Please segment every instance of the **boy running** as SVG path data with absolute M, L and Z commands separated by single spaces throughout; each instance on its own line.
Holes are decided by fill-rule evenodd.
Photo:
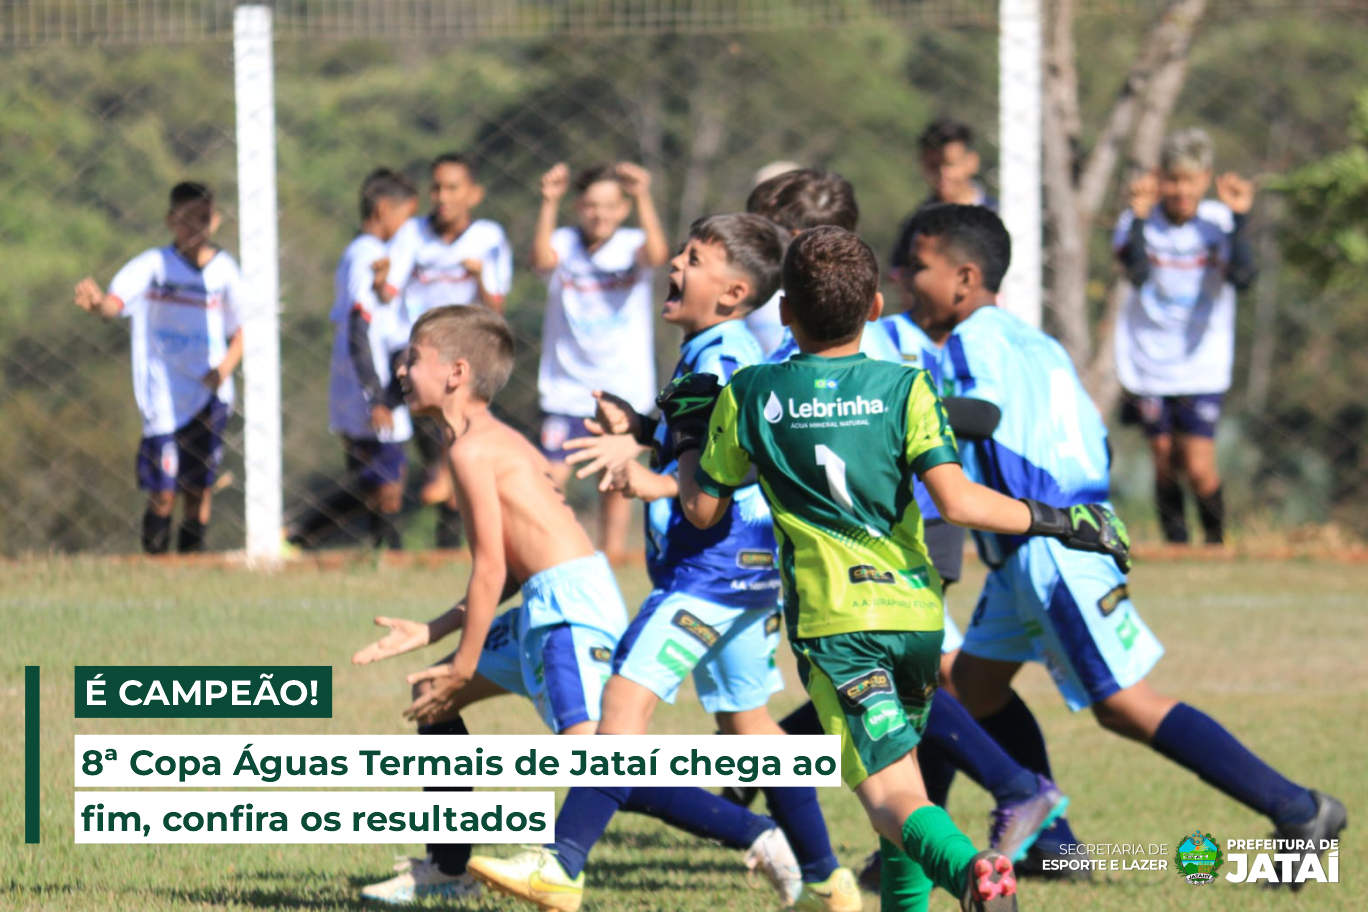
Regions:
M 782 313 L 803 353 L 786 362 L 739 371 L 725 390 L 703 374 L 680 379 L 661 397 L 680 460 L 681 504 L 690 522 L 707 529 L 725 517 L 733 494 L 754 467 L 773 513 L 790 641 L 824 729 L 843 738 L 842 771 L 881 837 L 883 909 L 925 909 L 933 882 L 957 896 L 964 910 L 1015 910 L 1016 883 L 1009 858 L 995 851 L 978 852 L 945 813 L 927 800 L 914 754 L 936 686 L 944 619 L 940 581 L 920 540 L 921 522 L 909 480 L 919 475 L 945 518 L 958 524 L 1015 534 L 1047 534 L 1127 561 L 1124 531 L 1113 515 L 1100 506 L 1082 507 L 1068 514 L 1040 503 L 1015 501 L 968 481 L 959 467 L 953 435 L 926 373 L 860 355 L 860 332 L 882 309 L 877 261 L 867 244 L 843 228 L 821 227 L 799 235 L 784 258 Z

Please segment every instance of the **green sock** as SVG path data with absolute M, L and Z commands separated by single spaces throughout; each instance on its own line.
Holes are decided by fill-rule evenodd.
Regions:
M 924 912 L 928 909 L 929 896 L 933 885 L 919 864 L 906 855 L 891 842 L 880 837 L 881 870 L 880 909 L 886 912 Z
M 968 881 L 970 863 L 977 851 L 970 839 L 959 830 L 945 811 L 937 806 L 928 806 L 919 809 L 907 818 L 902 829 L 904 851 L 914 861 L 919 864 L 934 883 L 958 898 L 962 896 Z

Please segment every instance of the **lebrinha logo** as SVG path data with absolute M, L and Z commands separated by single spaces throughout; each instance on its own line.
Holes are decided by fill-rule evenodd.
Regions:
M 1188 883 L 1194 885 L 1206 885 L 1215 880 L 1217 871 L 1223 862 L 1224 856 L 1218 844 L 1211 834 L 1195 831 L 1178 844 L 1176 855 L 1176 867 Z

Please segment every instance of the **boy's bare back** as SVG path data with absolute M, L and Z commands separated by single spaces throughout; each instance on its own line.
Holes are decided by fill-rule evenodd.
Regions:
M 471 421 L 470 427 L 449 447 L 449 457 L 455 474 L 457 497 L 470 534 L 473 553 L 480 546 L 479 536 L 497 527 L 508 569 L 519 583 L 542 571 L 569 561 L 594 555 L 594 546 L 550 476 L 550 462 L 523 437 L 487 412 Z M 498 511 L 497 526 L 482 512 L 491 509 Z

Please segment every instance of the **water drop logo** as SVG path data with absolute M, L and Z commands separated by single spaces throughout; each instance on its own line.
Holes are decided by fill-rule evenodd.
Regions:
M 763 409 L 763 415 L 766 421 L 772 424 L 776 423 L 782 419 L 784 414 L 783 407 L 775 392 L 772 391 Z

